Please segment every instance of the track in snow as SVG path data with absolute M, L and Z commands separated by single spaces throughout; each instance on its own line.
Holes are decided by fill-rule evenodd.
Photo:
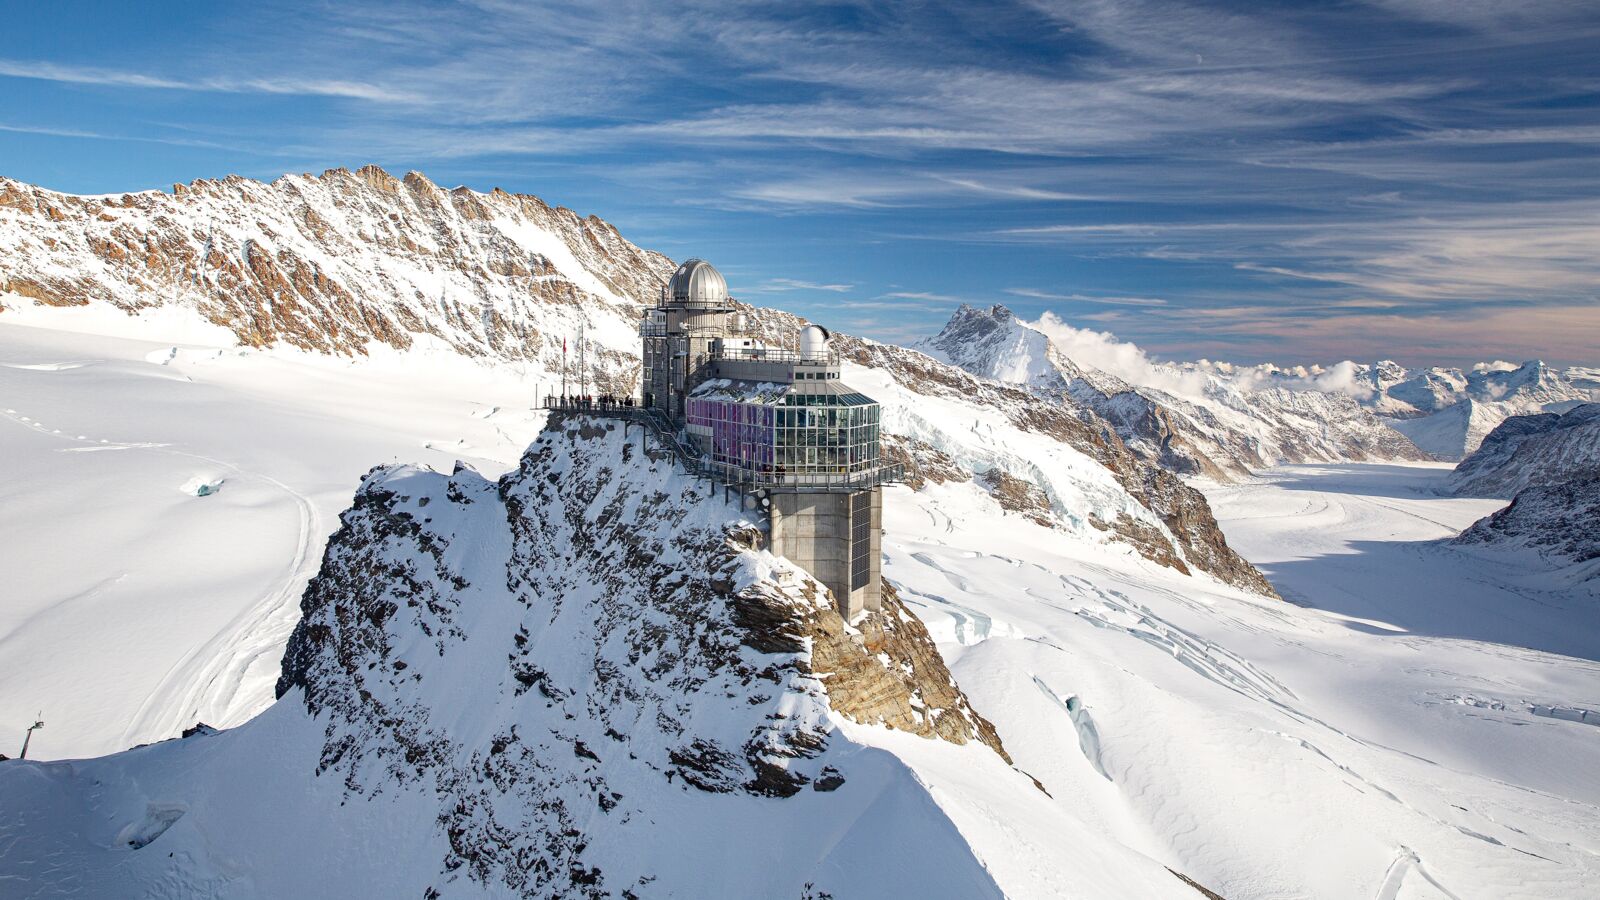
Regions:
M 203 462 L 232 473 L 231 478 L 261 482 L 290 497 L 299 515 L 294 554 L 284 569 L 283 579 L 206 641 L 192 647 L 167 673 L 134 713 L 120 740 L 129 744 L 140 734 L 176 734 L 200 720 L 219 728 L 242 723 L 270 703 L 270 692 L 240 692 L 245 680 L 267 655 L 272 672 L 265 676 L 274 682 L 283 639 L 298 618 L 300 593 L 320 562 L 314 551 L 320 532 L 320 517 L 309 498 L 273 477 L 245 471 L 231 462 L 153 442 L 114 441 L 83 434 L 66 434 L 14 409 L 0 411 L 11 422 L 60 440 L 80 445 L 69 450 L 123 450 L 152 452 Z

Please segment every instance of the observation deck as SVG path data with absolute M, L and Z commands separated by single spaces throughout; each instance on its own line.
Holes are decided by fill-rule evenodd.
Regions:
M 904 467 L 900 464 L 878 464 L 870 468 L 856 471 L 811 471 L 800 473 L 786 472 L 775 466 L 763 469 L 716 461 L 675 428 L 666 414 L 659 409 L 634 405 L 601 404 L 597 402 L 548 398 L 542 407 L 551 412 L 613 419 L 640 425 L 646 437 L 654 439 L 656 447 L 670 453 L 695 477 L 705 478 L 742 491 L 780 491 L 793 490 L 828 493 L 850 493 L 904 481 Z

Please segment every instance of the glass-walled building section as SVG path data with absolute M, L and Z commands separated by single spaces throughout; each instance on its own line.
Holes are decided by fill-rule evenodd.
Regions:
M 703 383 L 686 402 L 686 426 L 713 461 L 779 480 L 789 477 L 846 476 L 874 471 L 879 464 L 879 406 L 869 398 L 840 385 L 813 385 L 802 392 L 789 385 L 735 382 L 723 379 Z
M 846 474 L 865 471 L 876 467 L 879 451 L 879 406 L 859 393 L 828 394 L 790 394 L 778 411 L 776 459 L 779 473 L 788 474 Z
M 775 433 L 776 410 L 773 406 L 755 403 L 743 403 L 731 400 L 690 397 L 686 405 L 686 417 L 690 432 L 701 437 L 703 445 L 709 437 L 709 452 L 715 462 L 736 466 L 760 474 L 770 474 L 774 471 L 776 438 Z

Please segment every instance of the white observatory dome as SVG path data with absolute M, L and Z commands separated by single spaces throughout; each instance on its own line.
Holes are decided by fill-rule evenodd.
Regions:
M 724 278 L 716 268 L 706 261 L 697 258 L 684 261 L 673 274 L 668 286 L 668 298 L 671 303 L 701 306 L 725 306 L 728 302 L 728 291 Z

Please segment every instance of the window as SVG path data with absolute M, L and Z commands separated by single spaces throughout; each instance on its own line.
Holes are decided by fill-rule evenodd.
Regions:
M 847 475 L 871 470 L 879 464 L 879 406 L 869 398 L 856 393 L 838 395 L 790 393 L 770 401 L 752 397 L 750 401 L 704 397 L 690 398 L 684 407 L 688 423 L 709 432 L 713 460 L 760 473 L 784 475 Z M 819 378 L 832 373 L 806 373 Z
M 850 589 L 855 590 L 866 587 L 870 583 L 871 559 L 871 518 L 872 492 L 853 493 L 850 498 L 851 510 L 851 564 Z

